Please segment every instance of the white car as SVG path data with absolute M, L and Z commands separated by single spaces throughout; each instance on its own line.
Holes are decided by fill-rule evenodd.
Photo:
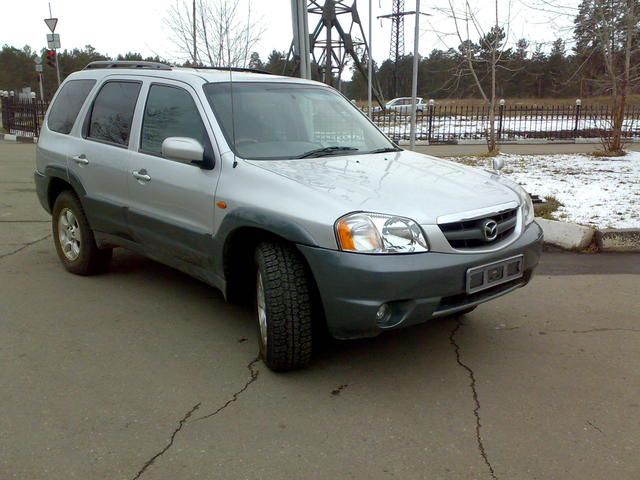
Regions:
M 384 109 L 385 112 L 389 112 L 409 114 L 411 111 L 412 101 L 412 97 L 400 97 L 389 101 L 385 104 Z M 416 112 L 424 112 L 426 105 L 422 97 L 416 97 Z M 378 112 L 383 111 L 380 107 L 375 107 L 373 112 Z

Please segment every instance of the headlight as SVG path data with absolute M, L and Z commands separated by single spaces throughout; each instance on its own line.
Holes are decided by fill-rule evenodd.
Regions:
M 408 218 L 370 213 L 352 213 L 341 218 L 336 222 L 335 227 L 338 245 L 341 250 L 365 253 L 412 253 L 428 251 L 428 245 L 421 228 L 416 222 Z
M 493 175 L 492 177 L 515 192 L 519 198 L 523 216 L 524 226 L 528 225 L 534 221 L 534 210 L 532 201 L 530 195 L 518 184 L 505 176 L 501 176 Z
M 518 190 L 518 195 L 519 193 L 521 203 L 524 222 L 525 227 L 526 226 L 533 222 L 535 214 L 533 205 L 531 197 L 521 186 Z

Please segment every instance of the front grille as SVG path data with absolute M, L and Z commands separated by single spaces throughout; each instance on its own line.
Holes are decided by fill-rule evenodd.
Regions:
M 451 247 L 458 249 L 470 249 L 479 248 L 499 242 L 512 234 L 516 229 L 518 208 L 514 208 L 492 214 L 481 218 L 470 220 L 440 224 L 439 227 L 447 239 Z M 494 239 L 489 240 L 485 237 L 484 226 L 488 220 L 494 220 L 497 224 L 497 235 Z

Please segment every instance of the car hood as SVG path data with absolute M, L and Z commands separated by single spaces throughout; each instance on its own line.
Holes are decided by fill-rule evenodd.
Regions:
M 335 156 L 305 159 L 248 161 L 252 164 L 331 197 L 333 205 L 338 200 L 345 213 L 356 211 L 367 211 L 409 217 L 421 224 L 435 224 L 438 217 L 480 209 L 518 200 L 517 193 L 500 181 L 499 176 L 478 168 L 473 168 L 409 151 L 379 154 Z

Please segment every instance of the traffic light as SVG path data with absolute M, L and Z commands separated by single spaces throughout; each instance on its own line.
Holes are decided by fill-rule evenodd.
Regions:
M 47 64 L 52 67 L 56 68 L 56 51 L 54 50 L 47 50 L 46 55 Z

